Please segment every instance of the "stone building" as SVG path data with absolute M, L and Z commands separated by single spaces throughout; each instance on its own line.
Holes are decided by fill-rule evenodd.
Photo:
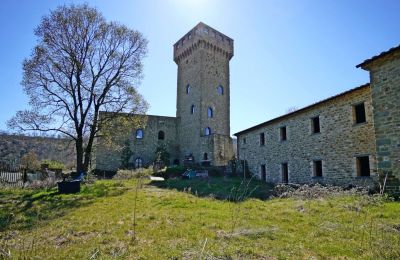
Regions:
M 250 171 L 261 179 L 275 183 L 309 183 L 318 182 L 341 185 L 377 183 L 379 177 L 388 175 L 388 182 L 390 188 L 400 191 L 400 111 L 400 45 L 365 61 L 357 66 L 369 71 L 371 82 L 303 108 L 236 133 L 238 140 L 238 158 L 247 161 Z
M 137 167 L 150 165 L 154 160 L 155 150 L 160 144 L 165 144 L 170 155 L 172 163 L 177 164 L 189 159 L 195 162 L 217 166 L 225 166 L 233 156 L 232 140 L 230 136 L 230 96 L 229 63 L 233 55 L 233 40 L 203 23 L 199 23 L 173 45 L 174 53 L 173 58 L 178 67 L 177 94 L 176 117 L 152 116 L 141 116 L 147 118 L 145 126 L 133 130 L 127 135 L 132 153 L 131 161 Z M 116 170 L 120 165 L 120 153 L 105 147 L 99 139 L 96 147 L 95 164 L 96 169 L 105 170 Z M 103 112 L 102 116 L 106 116 Z

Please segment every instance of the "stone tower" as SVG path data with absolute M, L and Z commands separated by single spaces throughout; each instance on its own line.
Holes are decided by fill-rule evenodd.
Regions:
M 232 142 L 230 136 L 230 92 L 229 63 L 233 55 L 233 40 L 203 23 L 199 23 L 176 43 L 174 45 L 174 60 L 178 66 L 177 93 L 177 108 L 179 149 L 181 161 L 187 156 L 193 155 L 195 162 L 211 164 L 217 166 L 226 165 L 233 155 Z

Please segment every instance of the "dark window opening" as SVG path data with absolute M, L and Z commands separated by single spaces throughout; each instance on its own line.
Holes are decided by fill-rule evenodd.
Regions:
M 191 114 L 194 114 L 195 110 L 195 106 L 193 105 L 192 104 L 191 108 L 190 112 L 191 110 Z
M 179 159 L 174 159 L 173 162 L 174 165 L 179 165 Z
M 365 107 L 364 103 L 360 103 L 362 104 L 355 105 L 354 107 L 355 123 L 357 124 L 361 123 L 365 123 L 366 121 Z
M 217 90 L 219 95 L 223 95 L 224 94 L 224 90 L 222 86 L 220 86 L 222 85 L 218 86 Z
M 206 136 L 211 135 L 211 128 L 210 127 L 206 127 L 205 130 L 205 134 Z
M 209 154 L 205 153 L 203 155 L 203 160 L 206 160 L 204 161 L 208 160 L 208 155 Z
M 212 118 L 213 116 L 213 109 L 210 107 L 209 107 L 207 112 L 208 118 Z
M 143 137 L 143 130 L 141 129 L 137 129 L 136 132 L 136 136 L 135 134 L 136 138 L 137 139 L 142 139 Z
M 186 87 L 186 94 L 189 94 L 191 89 L 191 86 L 188 84 Z
M 246 144 L 247 141 L 246 138 L 243 138 L 243 144 Z
M 261 166 L 261 177 L 262 181 L 266 182 L 266 166 L 267 165 L 263 164 Z
M 265 144 L 265 134 L 264 133 L 260 133 L 260 146 L 264 146 Z
M 319 116 L 312 118 L 312 132 L 315 133 L 320 133 L 320 121 Z
M 313 168 L 314 176 L 316 177 L 320 177 L 324 176 L 322 174 L 322 161 L 320 160 L 318 160 L 313 162 Z
M 288 163 L 282 163 L 281 166 L 282 178 L 282 182 L 286 184 L 287 184 L 289 180 L 288 171 Z
M 283 141 L 287 140 L 287 135 L 286 126 L 282 127 L 280 129 L 280 140 Z
M 165 139 L 165 135 L 164 131 L 159 131 L 158 134 L 158 140 L 164 140 Z
M 369 157 L 367 156 L 360 156 L 362 157 L 357 157 L 357 176 L 370 176 L 370 168 Z
M 135 168 L 142 168 L 143 166 L 143 162 L 142 158 L 139 157 L 135 159 Z

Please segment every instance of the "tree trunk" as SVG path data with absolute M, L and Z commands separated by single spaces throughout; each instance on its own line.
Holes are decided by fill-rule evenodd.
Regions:
M 87 172 L 89 168 L 90 159 L 91 159 L 92 150 L 94 139 L 96 133 L 98 122 L 98 110 L 100 110 L 96 107 L 95 109 L 93 123 L 91 127 L 87 145 L 85 150 L 84 159 L 84 166 L 85 172 Z
M 85 172 L 84 164 L 83 163 L 84 152 L 83 151 L 83 139 L 82 137 L 78 137 L 76 140 L 76 169 L 77 173 Z

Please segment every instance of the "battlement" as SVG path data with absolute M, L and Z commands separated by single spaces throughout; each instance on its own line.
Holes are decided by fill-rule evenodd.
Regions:
M 229 60 L 233 57 L 234 53 L 233 43 L 233 39 L 221 33 L 207 25 L 201 22 L 191 30 L 187 33 L 179 40 L 174 44 L 174 61 L 178 64 L 181 59 L 191 54 L 193 50 L 200 48 L 212 49 L 222 55 L 226 56 Z

